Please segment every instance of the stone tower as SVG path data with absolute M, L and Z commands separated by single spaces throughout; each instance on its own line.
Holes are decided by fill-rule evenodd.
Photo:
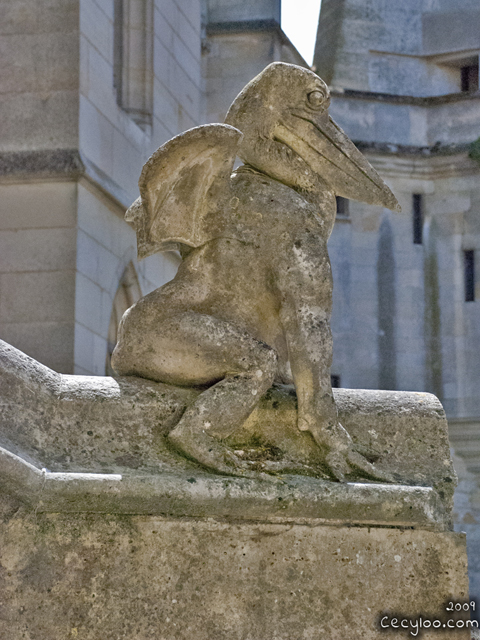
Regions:
M 447 413 L 461 481 L 457 494 L 457 526 L 468 533 L 472 593 L 480 594 L 480 366 L 480 225 L 480 169 L 475 144 L 480 135 L 479 53 L 480 49 L 480 8 L 476 0 L 406 0 L 400 3 L 390 0 L 323 0 L 314 62 L 317 72 L 332 86 L 332 116 L 365 153 L 397 195 L 403 210 L 401 216 L 354 202 L 344 203 L 330 242 L 336 292 L 333 324 L 336 350 L 332 372 L 343 386 L 431 391 L 441 399 Z
M 207 122 L 222 122 L 230 105 L 240 90 L 268 64 L 274 61 L 281 61 L 304 66 L 308 65 L 281 29 L 280 22 L 280 0 L 248 0 L 244 2 L 232 2 L 228 0 L 204 0 L 203 9 L 204 38 L 203 43 L 203 72 L 205 85 L 206 117 Z

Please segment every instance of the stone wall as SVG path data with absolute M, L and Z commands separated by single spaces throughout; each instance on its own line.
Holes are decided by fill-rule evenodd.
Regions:
M 270 63 L 274 61 L 281 61 L 304 66 L 308 66 L 280 28 L 280 0 L 267 0 L 263 2 L 245 3 L 222 2 L 217 0 L 208 0 L 204 7 L 204 23 L 205 35 L 202 59 L 205 94 L 206 122 L 222 122 L 231 103 L 244 86 Z
M 105 364 L 109 338 L 108 334 L 114 299 L 125 272 L 131 264 L 134 269 L 138 294 L 144 295 L 170 279 L 175 275 L 180 259 L 176 254 L 171 253 L 155 256 L 138 263 L 136 259 L 136 233 L 123 222 L 123 209 L 106 197 L 86 180 L 78 184 L 77 211 L 77 266 L 75 285 L 75 372 L 81 374 L 105 375 Z
M 108 333 L 114 298 L 126 269 L 132 264 L 138 283 L 138 294 L 144 295 L 173 277 L 179 262 L 178 256 L 171 254 L 159 254 L 137 264 L 135 234 L 122 219 L 125 208 L 138 196 L 137 182 L 143 164 L 152 152 L 170 137 L 201 122 L 202 116 L 200 50 L 200 2 L 196 0 L 185 2 L 150 2 L 149 19 L 153 20 L 150 47 L 146 84 L 152 95 L 150 120 L 142 127 L 120 103 L 114 77 L 115 52 L 114 47 L 115 21 L 114 2 L 80 1 L 80 48 L 79 149 L 91 177 L 79 186 L 77 207 L 77 242 L 78 254 L 76 279 L 75 372 L 104 375 L 109 338 Z
M 53 182 L 0 184 L 0 331 L 3 338 L 10 343 L 18 346 L 35 358 L 58 371 L 71 371 L 74 347 L 75 279 L 74 267 L 76 258 L 76 186 L 73 181 Z
M 137 264 L 135 234 L 122 219 L 125 210 L 138 195 L 137 182 L 143 163 L 157 147 L 174 135 L 203 121 L 200 52 L 200 1 L 178 2 L 146 2 L 150 20 L 145 28 L 152 31 L 146 54 L 145 92 L 151 91 L 151 113 L 143 124 L 121 104 L 115 82 L 115 35 L 118 31 L 113 0 L 98 2 L 91 0 L 60 1 L 35 3 L 35 8 L 25 12 L 23 2 L 10 3 L 2 22 L 2 43 L 6 53 L 4 75 L 1 82 L 3 136 L 0 145 L 0 220 L 0 330 L 2 337 L 57 371 L 104 375 L 113 336 L 109 334 L 116 298 L 127 271 L 136 282 L 135 297 L 145 294 L 173 277 L 180 258 L 174 254 L 157 255 Z M 136 1 L 124 2 L 134 14 Z
M 323 0 L 316 47 L 315 64 L 318 72 L 335 88 L 346 88 L 359 91 L 371 91 L 408 96 L 435 96 L 458 92 L 461 86 L 460 75 L 461 60 L 467 59 L 480 48 L 479 32 L 480 14 L 477 4 L 471 0 L 448 0 L 423 3 L 412 0 L 405 0 L 401 3 L 377 0 L 360 1 L 356 0 Z
M 356 140 L 399 199 L 403 211 L 399 216 L 350 202 L 350 220 L 339 219 L 329 244 L 335 282 L 333 324 L 335 350 L 333 371 L 345 386 L 428 390 L 440 396 L 449 418 L 452 444 L 456 453 L 460 482 L 456 500 L 456 529 L 468 530 L 471 590 L 478 595 L 480 588 L 478 527 L 480 522 L 478 510 L 480 416 L 478 349 L 480 291 L 478 261 L 479 235 L 478 231 L 480 166 L 468 157 L 469 145 L 480 137 L 479 91 L 461 91 L 461 66 L 478 64 L 480 16 L 477 3 L 466 0 L 433 0 L 426 2 L 368 2 L 323 0 L 315 59 L 318 74 L 325 74 L 333 89 L 332 116 L 352 139 Z M 466 302 L 464 250 L 475 252 L 475 300 Z M 421 243 L 413 243 L 413 193 L 422 197 Z
M 478 550 L 480 546 L 480 476 L 479 472 L 480 458 L 478 447 L 480 423 L 460 423 L 456 421 L 449 422 L 450 439 L 454 448 L 458 453 L 454 455 L 453 460 L 459 479 L 459 483 L 455 492 L 454 509 L 453 515 L 455 523 L 455 531 L 466 532 L 467 540 L 468 564 L 470 594 L 478 598 L 480 591 L 480 557 Z
M 4 4 L 0 29 L 0 43 L 2 54 L 2 78 L 0 82 L 0 92 L 2 103 L 0 115 L 0 127 L 2 131 L 0 150 L 5 151 L 40 149 L 74 149 L 78 142 L 78 101 L 79 67 L 78 53 L 79 39 L 79 5 L 77 0 L 39 0 L 30 6 L 22 2 L 9 2 Z
M 338 219 L 329 244 L 335 282 L 333 322 L 335 351 L 333 372 L 341 376 L 342 384 L 348 387 L 384 387 L 386 383 L 379 374 L 382 369 L 382 332 L 391 331 L 391 346 L 388 366 L 392 368 L 391 380 L 398 389 L 429 390 L 440 396 L 449 415 L 466 417 L 477 414 L 480 408 L 476 388 L 479 383 L 474 351 L 470 349 L 477 331 L 477 302 L 465 303 L 463 249 L 477 246 L 477 236 L 466 233 L 470 220 L 475 220 L 478 191 L 478 168 L 464 155 L 425 159 L 369 154 L 373 164 L 377 166 L 398 198 L 403 210 L 399 215 L 354 202 L 349 203 L 349 217 Z M 415 245 L 413 235 L 413 193 L 422 195 L 424 207 L 423 243 Z M 382 274 L 391 269 L 388 281 L 383 283 Z

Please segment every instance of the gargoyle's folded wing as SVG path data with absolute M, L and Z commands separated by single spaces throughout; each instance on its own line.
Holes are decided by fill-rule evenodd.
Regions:
M 177 249 L 179 244 L 198 247 L 221 233 L 221 216 L 209 216 L 208 227 L 205 223 L 206 216 L 216 210 L 221 211 L 229 194 L 229 180 L 242 134 L 239 130 L 227 125 L 211 124 L 191 129 L 173 138 L 157 150 L 144 165 L 139 181 L 140 196 L 126 212 L 125 219 L 135 227 L 137 234 L 138 257 L 143 258 L 158 251 Z

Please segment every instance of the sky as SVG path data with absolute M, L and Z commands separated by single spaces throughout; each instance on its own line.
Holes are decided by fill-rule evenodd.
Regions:
M 283 30 L 304 58 L 308 64 L 312 64 L 321 0 L 281 0 L 281 25 Z

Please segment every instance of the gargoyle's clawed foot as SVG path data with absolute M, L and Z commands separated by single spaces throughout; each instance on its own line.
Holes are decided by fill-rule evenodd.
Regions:
M 367 479 L 382 482 L 395 483 L 394 476 L 379 470 L 360 453 L 355 450 L 355 446 L 349 434 L 338 421 L 333 421 L 320 425 L 316 423 L 309 425 L 309 429 L 320 448 L 327 452 L 325 458 L 325 463 L 333 477 L 342 482 L 355 479 Z
M 390 474 L 378 469 L 372 464 L 361 454 L 350 448 L 345 452 L 332 451 L 326 457 L 325 461 L 330 471 L 338 481 L 343 482 L 347 481 L 349 477 L 353 479 L 363 478 L 388 483 L 394 483 L 396 479 Z
M 351 472 L 351 468 L 348 462 L 346 457 L 341 453 L 337 451 L 332 451 L 327 455 L 325 459 L 325 463 L 328 469 L 337 480 L 341 482 L 344 482 L 346 478 Z
M 269 460 L 257 461 L 253 460 L 249 461 L 253 468 L 257 469 L 260 471 L 270 474 L 297 474 L 299 473 L 304 475 L 317 477 L 319 474 L 319 470 L 314 468 L 311 466 L 287 459 L 285 460 Z M 242 458 L 243 451 L 234 451 Z
M 223 453 L 224 458 L 226 461 L 226 465 L 222 465 L 222 469 L 217 469 L 220 473 L 242 477 L 268 480 L 269 481 L 273 481 L 276 479 L 269 473 L 273 470 L 270 461 L 261 462 L 257 461 L 243 460 L 225 445 Z
M 354 470 L 365 474 L 368 479 L 370 479 L 388 483 L 395 483 L 396 479 L 389 473 L 378 469 L 361 454 L 355 451 L 350 451 L 348 457 L 348 461 L 350 465 Z
M 275 481 L 274 477 L 266 473 L 267 469 L 263 463 L 241 460 L 231 449 L 216 439 L 204 433 L 200 434 L 195 433 L 193 437 L 188 432 L 174 429 L 169 435 L 168 439 L 175 449 L 211 471 L 224 475 Z

